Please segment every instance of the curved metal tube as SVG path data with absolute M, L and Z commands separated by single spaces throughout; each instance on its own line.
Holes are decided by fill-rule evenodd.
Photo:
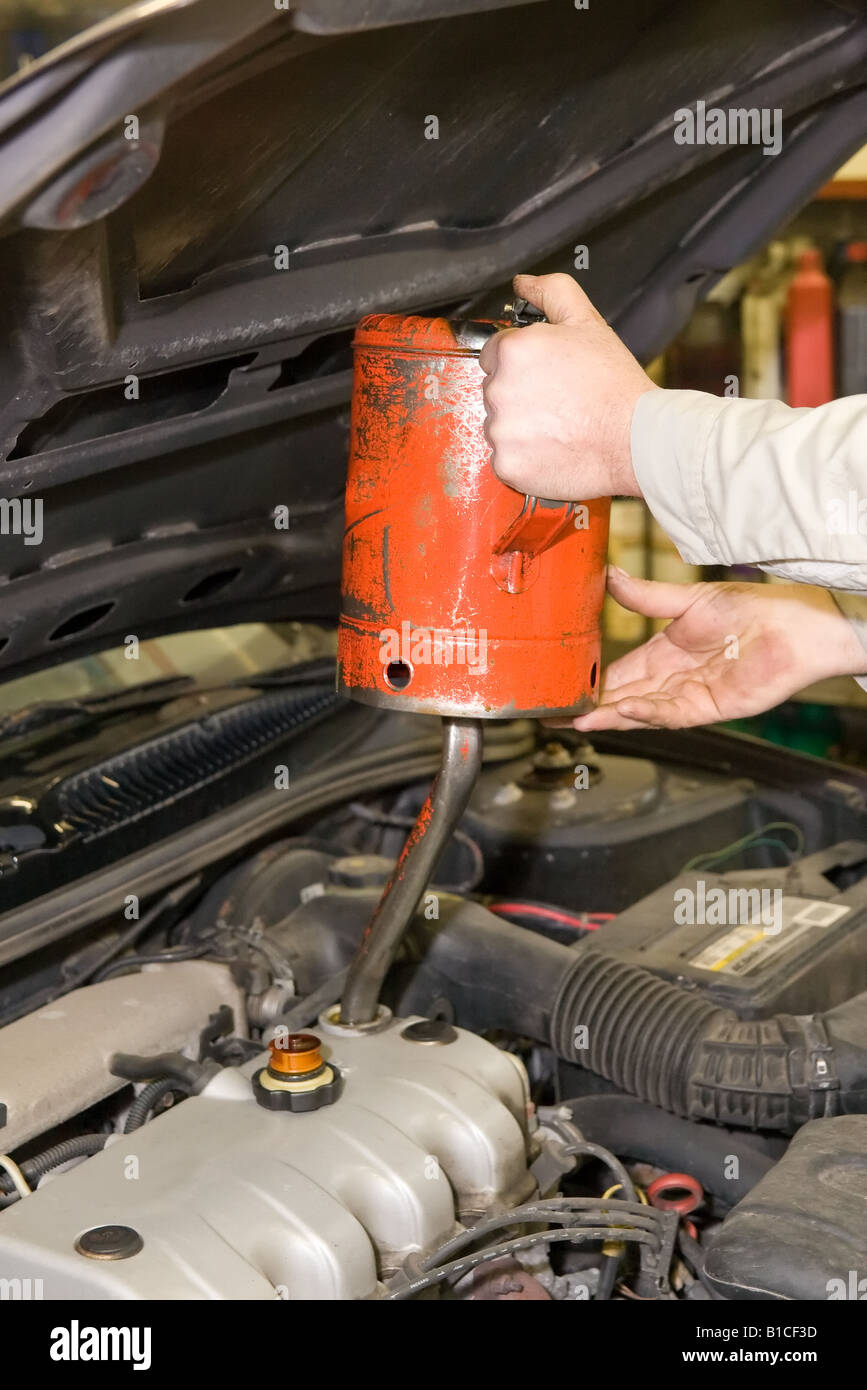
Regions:
M 352 962 L 341 1002 L 340 1022 L 355 1026 L 372 1021 L 376 1016 L 381 987 L 408 925 L 419 904 L 444 849 L 462 815 L 476 781 L 482 763 L 483 721 L 443 718 L 442 763 Z

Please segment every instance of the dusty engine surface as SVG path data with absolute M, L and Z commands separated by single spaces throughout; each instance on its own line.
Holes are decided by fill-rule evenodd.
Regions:
M 23 972 L 0 1031 L 0 1295 L 12 1298 L 146 1300 L 778 1299 L 836 1297 L 867 1249 L 867 1226 L 853 1216 L 864 1193 L 863 1119 L 867 1106 L 867 998 L 862 963 L 867 884 L 867 816 L 840 800 L 797 803 L 787 789 L 714 767 L 694 778 L 646 758 L 582 755 L 544 738 L 535 756 L 494 758 L 400 935 L 384 972 L 372 1021 L 342 1016 L 348 981 L 373 923 L 418 791 L 411 777 L 390 797 L 345 802 L 307 826 L 150 903 L 141 922 L 112 922 L 78 943 L 55 975 Z M 752 902 L 776 909 L 745 924 L 712 914 L 709 905 Z M 510 874 L 532 858 L 535 898 L 517 894 Z M 600 855 L 614 881 L 606 898 Z
M 0 1236 L 0 1278 L 40 1279 L 44 1299 L 72 1298 L 367 1299 L 382 1295 L 384 1279 L 416 1251 L 431 1251 L 466 1223 L 526 1199 L 536 1186 L 527 1166 L 530 1146 L 527 1079 L 520 1060 L 465 1031 L 450 1028 L 434 1042 L 414 1040 L 413 1021 L 389 1019 L 374 1032 L 335 1036 L 320 1028 L 324 1054 L 344 1080 L 336 1101 L 310 1113 L 272 1112 L 257 1104 L 250 1081 L 268 1059 L 265 1053 L 238 1069 L 224 1067 L 201 1092 L 130 1135 L 117 1135 L 92 1159 L 40 1188 L 4 1214 Z M 89 1232 L 111 1226 L 121 1252 L 116 1258 L 88 1257 Z

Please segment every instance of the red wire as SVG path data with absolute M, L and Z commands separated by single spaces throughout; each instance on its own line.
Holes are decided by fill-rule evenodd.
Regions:
M 602 922 L 612 920 L 616 914 L 597 912 L 586 914 L 587 921 L 580 917 L 560 912 L 555 909 L 532 904 L 517 902 L 497 902 L 488 905 L 488 910 L 495 913 L 537 917 L 571 926 L 577 929 L 596 930 Z

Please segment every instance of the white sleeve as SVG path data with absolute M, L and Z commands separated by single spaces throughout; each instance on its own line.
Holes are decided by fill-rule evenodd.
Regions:
M 632 457 L 637 480 L 650 510 L 675 543 L 684 560 L 692 564 L 754 564 L 784 578 L 845 591 L 867 592 L 867 395 L 847 397 L 814 409 L 793 409 L 779 402 L 722 398 L 695 391 L 652 390 L 639 397 L 632 420 Z
M 633 415 L 631 441 L 634 472 L 646 503 L 688 564 L 753 564 L 782 578 L 828 587 L 864 647 L 867 672 L 867 395 L 852 396 L 812 409 L 793 409 L 779 402 L 722 398 L 695 391 L 655 390 L 640 396 Z M 867 675 L 858 681 L 867 690 Z

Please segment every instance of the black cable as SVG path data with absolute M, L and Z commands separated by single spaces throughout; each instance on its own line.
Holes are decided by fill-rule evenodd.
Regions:
M 88 1157 L 102 1150 L 110 1136 L 106 1134 L 87 1134 L 72 1137 L 62 1141 L 36 1156 L 24 1160 L 18 1165 L 26 1181 L 31 1185 L 52 1169 L 76 1157 Z M 16 1190 L 9 1174 L 4 1172 L 0 1176 L 0 1192 L 8 1196 Z
M 84 985 L 95 976 L 99 977 L 105 966 L 117 956 L 134 944 L 159 918 L 167 909 L 180 907 L 186 897 L 200 885 L 202 876 L 197 874 L 177 885 L 163 895 L 143 915 L 109 945 L 95 960 L 91 960 L 67 978 L 43 1003 L 49 1003 Z
M 128 1112 L 124 1127 L 124 1134 L 130 1134 L 145 1124 L 151 1112 L 163 1097 L 171 1093 L 180 1091 L 187 1095 L 189 1093 L 176 1078 L 162 1078 L 146 1085 L 133 1102 Z
M 616 1178 L 629 1201 L 635 1203 L 638 1199 L 634 1185 L 624 1166 L 615 1155 L 601 1145 L 583 1139 L 565 1146 L 564 1155 L 571 1155 L 593 1157 L 604 1163 Z
M 599 1282 L 594 1301 L 610 1300 L 616 1285 L 621 1256 L 617 1253 L 607 1254 L 603 1252 L 602 1261 L 599 1268 Z
M 426 1289 L 453 1278 L 458 1278 L 483 1263 L 519 1252 L 537 1245 L 564 1242 L 578 1243 L 615 1240 L 647 1247 L 655 1243 L 654 1236 L 646 1231 L 609 1226 L 572 1227 L 532 1233 L 457 1259 L 413 1280 L 405 1287 L 386 1296 L 390 1301 L 403 1301 Z
M 170 963 L 200 958 L 211 952 L 213 948 L 211 944 L 201 944 L 194 946 L 173 948 L 147 955 L 134 955 L 124 956 L 105 965 L 92 983 L 101 982 L 129 968 L 139 969 L 150 964 Z
M 450 1259 L 491 1233 L 509 1226 L 540 1222 L 571 1221 L 598 1218 L 600 1214 L 605 1214 L 616 1201 L 619 1216 L 621 1207 L 631 1223 L 649 1232 L 658 1231 L 660 1222 L 658 1210 L 638 1202 L 594 1197 L 544 1199 L 524 1204 L 508 1212 L 500 1213 L 484 1219 L 445 1242 L 421 1263 L 421 1269 L 427 1272 L 443 1261 Z

